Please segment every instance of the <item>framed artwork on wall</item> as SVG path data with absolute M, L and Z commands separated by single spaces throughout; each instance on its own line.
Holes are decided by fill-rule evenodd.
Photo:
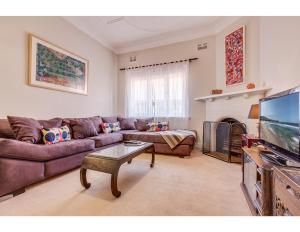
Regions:
M 244 83 L 245 81 L 245 26 L 242 26 L 226 36 L 225 37 L 225 62 L 226 82 L 226 86 L 230 86 Z
M 88 77 L 88 61 L 74 54 L 40 38 L 29 33 L 29 85 L 44 88 L 87 95 Z

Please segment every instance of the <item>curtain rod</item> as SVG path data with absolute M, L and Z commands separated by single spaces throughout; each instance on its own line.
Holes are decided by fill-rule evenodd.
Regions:
M 189 59 L 179 60 L 175 61 L 160 63 L 147 65 L 143 65 L 134 67 L 124 68 L 118 69 L 121 71 L 123 71 L 129 69 L 135 69 L 148 67 L 155 66 L 170 64 L 175 63 L 189 61 L 189 62 L 199 59 L 197 58 L 191 58 Z

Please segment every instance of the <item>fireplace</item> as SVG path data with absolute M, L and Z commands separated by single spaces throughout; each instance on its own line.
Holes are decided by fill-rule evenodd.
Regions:
M 233 118 L 225 118 L 217 122 L 211 121 L 205 121 L 203 124 L 203 153 L 228 162 L 241 163 L 242 147 L 241 134 L 246 134 L 247 130 L 246 125 Z

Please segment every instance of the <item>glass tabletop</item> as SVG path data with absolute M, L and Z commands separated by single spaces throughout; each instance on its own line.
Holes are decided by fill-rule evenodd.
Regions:
M 136 146 L 130 145 L 126 145 L 123 143 L 97 151 L 90 153 L 85 157 L 89 157 L 102 158 L 116 159 L 120 159 L 131 154 L 135 153 L 139 151 L 145 150 L 145 149 L 150 147 L 154 144 L 152 143 L 146 143 L 146 142 L 141 145 L 134 145 Z

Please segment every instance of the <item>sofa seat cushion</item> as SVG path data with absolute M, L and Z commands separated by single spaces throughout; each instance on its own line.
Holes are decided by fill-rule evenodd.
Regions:
M 46 161 L 55 159 L 87 151 L 95 149 L 95 141 L 87 139 L 79 140 L 72 140 L 50 145 L 34 144 L 23 142 L 16 140 L 4 139 L 0 139 L 0 157 L 13 158 L 26 160 L 39 161 Z
M 122 134 L 117 132 L 112 132 L 114 133 L 107 133 L 109 134 L 102 133 L 97 136 L 88 138 L 91 139 L 95 141 L 95 146 L 96 148 L 111 144 L 124 141 L 123 140 L 123 136 Z
M 124 134 L 123 135 L 125 141 L 132 140 L 140 140 L 140 141 L 156 143 L 166 144 L 166 142 L 163 138 L 159 133 L 160 132 L 149 132 L 145 131 L 129 130 L 123 130 L 118 133 Z M 195 140 L 194 136 L 189 136 L 185 138 L 180 144 L 190 145 L 194 145 L 195 141 Z

